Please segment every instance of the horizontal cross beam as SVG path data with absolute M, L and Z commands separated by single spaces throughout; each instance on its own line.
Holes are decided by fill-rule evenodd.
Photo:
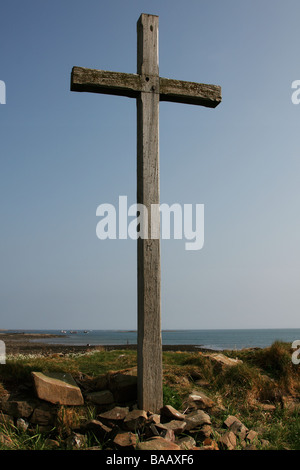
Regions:
M 71 91 L 86 92 L 124 96 L 137 98 L 140 92 L 157 92 L 160 96 L 160 101 L 178 102 L 188 104 L 201 105 L 206 107 L 215 108 L 221 101 L 221 88 L 220 86 L 163 78 L 159 77 L 158 82 L 156 78 L 150 76 L 107 71 L 91 69 L 80 67 L 73 67 L 71 77 Z

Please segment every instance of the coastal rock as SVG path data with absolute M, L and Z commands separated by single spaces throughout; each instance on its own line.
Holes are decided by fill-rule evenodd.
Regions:
M 18 418 L 16 424 L 17 429 L 18 429 L 23 432 L 26 432 L 27 428 L 28 430 L 29 424 L 29 423 L 22 418 Z
M 154 436 L 160 436 L 161 434 L 162 438 L 164 433 L 165 435 L 167 431 L 165 428 L 163 431 L 156 428 L 156 424 L 152 423 L 147 423 L 146 427 L 145 425 L 144 434 L 145 438 L 150 438 Z M 158 422 L 157 424 L 159 424 Z
M 137 447 L 135 448 L 138 450 L 156 450 L 160 451 L 169 450 L 181 450 L 180 446 L 161 437 L 154 437 L 146 441 L 138 443 Z
M 113 441 L 116 446 L 117 447 L 121 449 L 134 449 L 137 443 L 137 436 L 131 432 L 120 432 L 122 433 L 118 433 L 114 438 Z
M 282 396 L 280 402 L 281 400 L 281 405 L 282 405 L 284 409 L 286 409 L 290 411 L 294 411 L 298 409 L 299 409 L 300 403 L 300 396 L 299 398 L 284 396 Z
M 32 372 L 36 394 L 39 398 L 54 404 L 67 405 L 75 406 L 84 404 L 84 402 L 80 388 L 79 388 L 71 375 L 67 373 L 50 373 L 46 374 L 39 372 Z
M 111 404 L 114 402 L 114 398 L 112 393 L 108 390 L 103 390 L 101 391 L 88 393 L 86 397 L 87 401 L 97 405 L 104 405 Z
M 225 421 L 224 422 L 224 426 L 226 427 L 236 435 L 241 441 L 245 439 L 246 436 L 248 431 L 249 431 L 247 427 L 237 418 L 235 416 L 229 415 Z
M 216 406 L 215 402 L 202 392 L 198 391 L 193 391 L 187 398 L 184 403 L 191 409 L 209 410 Z
M 175 434 L 173 430 L 172 429 L 168 429 L 163 437 L 167 440 L 171 442 L 175 442 Z
M 155 428 L 160 432 L 171 430 L 175 433 L 173 434 L 179 434 L 183 432 L 186 428 L 186 426 L 187 426 L 185 421 L 175 420 L 170 420 L 172 421 L 163 424 L 159 424 L 155 425 Z
M 99 414 L 98 417 L 103 423 L 109 425 L 107 426 L 116 425 L 120 425 L 129 413 L 129 408 L 127 407 L 118 407 L 118 406 L 113 408 L 113 409 L 103 413 Z
M 36 405 L 36 403 L 32 401 L 24 400 L 13 400 L 9 398 L 7 400 L 6 397 L 2 400 L 2 406 L 1 404 L 2 411 L 6 414 L 14 417 L 15 418 L 28 418 L 33 412 L 34 408 Z
M 114 398 L 117 403 L 124 403 L 130 401 L 136 400 L 137 396 L 137 368 L 133 368 L 119 372 L 109 374 L 108 379 L 108 386 L 109 390 L 113 393 Z
M 270 442 L 268 440 L 262 439 L 260 441 L 262 447 L 265 448 L 269 447 L 270 446 Z
M 101 375 L 95 378 L 94 382 L 95 384 L 95 389 L 98 390 L 104 390 L 108 389 L 109 380 L 108 378 L 108 374 L 104 374 L 106 375 Z
M 234 450 L 236 446 L 236 438 L 235 434 L 231 431 L 227 431 L 225 434 L 220 437 L 219 442 L 221 449 L 226 450 Z
M 230 427 L 229 429 L 241 440 L 244 440 L 247 434 L 248 430 L 248 428 L 243 424 L 241 422 L 235 421 Z
M 185 416 L 181 413 L 176 410 L 176 409 L 169 405 L 164 405 L 166 406 L 162 407 L 160 411 L 161 415 L 162 416 L 168 418 L 178 420 L 182 420 L 182 422 L 185 418 Z
M 252 430 L 251 430 L 247 433 L 246 438 L 246 440 L 250 442 L 251 443 L 252 443 L 258 439 L 258 433 L 256 431 Z
M 236 420 L 240 421 L 235 416 L 231 415 L 229 415 L 224 422 L 224 426 L 228 428 L 230 428 L 230 427 Z
M 219 448 L 216 442 L 217 441 L 212 440 L 211 438 L 207 438 L 203 443 L 203 447 L 200 448 L 200 450 L 219 450 Z
M 235 366 L 243 362 L 243 360 L 230 358 L 220 353 L 214 353 L 212 354 L 205 354 L 202 356 L 207 357 L 213 362 L 213 363 L 221 368 L 221 369 L 225 367 L 230 367 Z
M 145 423 L 147 419 L 147 414 L 144 410 L 140 410 L 136 409 L 128 413 L 124 419 L 124 428 L 127 430 L 131 431 L 135 431 L 141 428 Z
M 205 425 L 209 425 L 211 424 L 211 420 L 209 415 L 202 410 L 197 410 L 188 414 L 187 414 L 185 418 L 186 426 L 185 430 L 188 431 L 192 430 L 198 427 Z
M 174 442 L 183 450 L 191 450 L 195 445 L 196 447 L 196 442 L 193 437 L 189 436 L 184 436 L 186 437 L 181 438 Z
M 93 419 L 94 420 L 89 420 L 82 424 L 80 430 L 82 433 L 86 433 L 90 432 L 94 434 L 98 439 L 106 438 L 112 431 L 112 428 L 109 427 L 102 423 L 101 421 Z
M 80 449 L 86 446 L 87 441 L 87 437 L 84 435 L 76 433 L 74 433 L 66 439 L 65 442 L 67 449 L 72 449 L 70 450 L 76 449 Z
M 159 424 L 161 422 L 161 418 L 159 414 L 150 414 L 150 416 L 148 418 L 148 422 L 150 423 Z
M 211 437 L 212 433 L 212 428 L 210 425 L 206 424 L 205 424 L 201 426 L 200 430 L 197 431 L 197 438 L 201 440 L 204 440 Z
M 43 404 L 36 408 L 35 408 L 30 420 L 31 423 L 39 426 L 40 427 L 45 427 L 53 425 L 55 420 L 55 411 L 51 407 L 46 404 Z
M 261 403 L 260 406 L 260 408 L 264 411 L 265 411 L 269 412 L 274 411 L 276 410 L 276 406 L 272 404 L 265 403 Z

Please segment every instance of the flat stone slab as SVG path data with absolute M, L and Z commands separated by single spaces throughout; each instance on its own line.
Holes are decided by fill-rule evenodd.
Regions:
M 236 446 L 237 443 L 235 434 L 231 431 L 227 431 L 225 434 L 220 437 L 219 441 L 221 448 L 221 449 L 228 450 L 234 450 Z
M 235 416 L 229 415 L 225 421 L 224 420 L 224 425 L 237 436 L 242 440 L 244 440 L 249 429 L 237 418 Z
M 165 431 L 171 430 L 175 433 L 173 434 L 178 434 L 183 433 L 186 427 L 186 423 L 185 421 L 177 420 L 171 420 L 171 421 L 166 423 L 160 424 L 155 425 L 156 429 L 161 430 L 167 430 Z
M 185 418 L 186 426 L 186 431 L 192 430 L 198 427 L 205 425 L 211 425 L 211 423 L 210 416 L 202 410 L 198 410 L 188 414 Z
M 113 424 L 120 424 L 126 417 L 129 413 L 129 408 L 127 407 L 119 407 L 117 406 L 113 408 L 113 409 L 98 415 L 98 418 L 106 424 L 112 423 Z
M 180 446 L 161 437 L 154 437 L 150 439 L 150 440 L 138 443 L 137 447 L 135 448 L 138 450 L 168 450 L 182 450 Z
M 81 430 L 83 433 L 91 431 L 96 437 L 100 439 L 105 438 L 111 433 L 112 429 L 104 424 L 98 420 L 94 419 L 93 419 L 86 422 L 81 426 Z
M 116 446 L 121 449 L 125 449 L 128 448 L 134 449 L 137 443 L 137 435 L 131 432 L 121 432 L 123 433 L 118 433 L 115 437 L 113 441 Z
M 182 438 L 175 442 L 182 450 L 191 450 L 195 445 L 196 447 L 196 442 L 192 436 L 186 436 Z
M 92 392 L 88 394 L 87 395 L 86 399 L 94 404 L 99 405 L 113 404 L 112 403 L 114 402 L 114 398 L 112 393 L 108 390 L 101 390 L 103 391 Z
M 6 397 L 2 400 L 1 405 L 2 412 L 3 412 L 8 415 L 12 416 L 16 418 L 28 418 L 32 413 L 36 405 L 33 402 L 25 400 L 16 400 L 6 399 Z
M 80 388 L 79 388 L 71 375 L 67 373 L 62 373 L 58 372 L 45 374 L 40 372 L 32 372 L 36 393 L 39 398 L 54 404 L 75 406 L 84 404 L 84 400 Z
M 235 366 L 242 363 L 243 361 L 239 359 L 236 359 L 230 358 L 226 356 L 221 353 L 214 353 L 212 354 L 204 354 L 203 356 L 208 358 L 222 366 L 228 366 L 230 367 Z
M 185 418 L 185 417 L 182 413 L 178 412 L 175 408 L 169 405 L 165 405 L 165 406 L 161 408 L 160 413 L 167 418 L 169 418 L 177 420 L 182 420 L 182 422 Z
M 124 425 L 127 430 L 135 432 L 136 430 L 142 428 L 145 423 L 147 420 L 147 413 L 143 410 L 137 410 L 139 409 L 131 411 L 127 414 L 124 420 Z
M 198 408 L 196 409 L 208 410 L 214 407 L 215 405 L 214 401 L 209 398 L 208 396 L 203 393 L 199 391 L 195 391 L 189 395 L 187 399 L 187 403 L 192 407 Z
M 113 394 L 115 401 L 119 403 L 125 403 L 128 401 L 136 400 L 137 396 L 137 368 L 134 368 L 126 370 L 108 374 L 108 388 Z

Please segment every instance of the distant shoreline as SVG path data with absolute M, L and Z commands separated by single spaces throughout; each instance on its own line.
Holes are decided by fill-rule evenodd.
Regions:
M 98 350 L 115 350 L 119 349 L 124 350 L 137 350 L 137 344 L 111 345 L 110 344 L 104 345 L 76 345 L 54 344 L 35 342 L 31 341 L 46 338 L 54 338 L 61 337 L 61 335 L 54 334 L 14 333 L 2 333 L 3 329 L 0 333 L 0 340 L 5 341 L 6 351 L 6 355 L 29 354 L 39 354 L 43 355 L 77 353 L 83 353 Z M 202 349 L 200 345 L 163 345 L 162 348 L 165 351 L 204 351 L 207 349 Z
M 49 355 L 54 353 L 63 354 L 98 350 L 137 349 L 137 330 L 1 330 L 0 335 L 0 340 L 5 343 L 7 354 L 38 354 Z M 279 341 L 292 344 L 295 340 L 300 340 L 300 328 L 298 329 L 287 329 L 277 330 L 273 329 L 249 330 L 162 330 L 162 347 L 164 351 L 214 351 L 218 352 L 225 351 L 236 351 L 254 349 L 263 349 L 272 345 L 275 341 Z

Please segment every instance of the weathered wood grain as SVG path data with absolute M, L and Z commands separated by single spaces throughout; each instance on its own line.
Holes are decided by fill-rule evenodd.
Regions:
M 73 67 L 71 78 L 71 91 L 91 92 L 98 93 L 131 97 L 132 98 L 137 98 L 141 92 L 155 92 L 160 94 L 160 101 L 178 102 L 188 104 L 200 105 L 215 108 L 221 101 L 221 87 L 215 85 L 211 85 L 163 78 L 149 73 L 145 73 L 145 62 L 141 70 L 142 74 L 132 74 L 91 69 L 80 67 Z
M 73 67 L 71 77 L 71 91 L 88 92 L 125 96 L 135 98 L 137 97 L 142 88 L 141 81 L 142 79 L 140 75 L 115 72 L 84 68 L 82 67 Z
M 138 239 L 138 368 L 138 405 L 141 409 L 157 411 L 163 406 L 162 375 L 161 305 L 160 239 L 152 239 Z M 148 227 L 150 232 L 151 222 L 151 204 L 159 204 L 159 87 L 158 64 L 158 17 L 151 15 L 141 15 L 137 27 L 138 38 L 137 69 L 138 74 L 142 76 L 145 83 L 149 84 L 147 89 L 139 94 L 137 101 L 137 201 L 148 208 Z
M 203 84 L 199 83 L 175 80 L 172 79 L 160 78 L 160 100 L 163 101 L 177 102 L 181 103 L 199 105 L 214 108 L 222 101 L 221 92 L 221 87 L 214 85 Z
M 151 240 L 151 206 L 159 207 L 159 101 L 167 101 L 198 105 L 214 108 L 221 102 L 221 90 L 219 86 L 168 79 L 159 77 L 158 56 L 158 16 L 142 14 L 137 24 L 137 74 L 131 74 L 90 69 L 81 67 L 73 67 L 71 75 L 71 91 L 100 93 L 114 95 L 126 96 L 137 100 L 137 202 L 147 207 L 148 212 L 149 239 L 138 238 L 138 280 L 138 406 L 142 409 L 157 412 L 163 404 L 162 381 L 161 303 L 160 242 L 159 236 Z M 155 214 L 157 225 L 152 233 L 159 234 L 159 214 Z

